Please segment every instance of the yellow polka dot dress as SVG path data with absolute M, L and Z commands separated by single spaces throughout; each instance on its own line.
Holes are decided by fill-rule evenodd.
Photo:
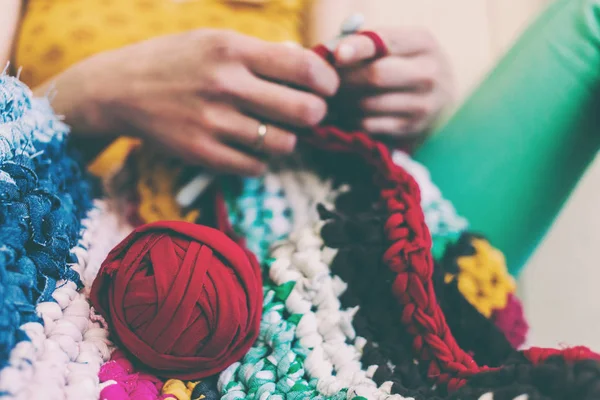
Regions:
M 14 61 L 16 66 L 22 68 L 21 79 L 32 88 L 45 82 L 79 61 L 98 53 L 115 49 L 157 36 L 204 28 L 229 29 L 266 40 L 277 42 L 290 41 L 303 43 L 303 21 L 312 0 L 29 0 L 18 37 Z M 128 158 L 134 158 L 130 164 L 137 174 L 135 185 L 139 217 L 146 222 L 169 219 L 195 220 L 199 214 L 182 211 L 174 199 L 183 166 L 174 164 L 144 145 L 132 156 L 132 151 L 140 146 L 140 141 L 127 136 L 128 132 L 120 132 L 121 136 L 100 155 L 90 166 L 91 172 L 107 180 L 120 171 Z
M 14 61 L 16 66 L 23 68 L 22 79 L 26 84 L 35 87 L 79 61 L 97 53 L 117 48 L 157 36 L 202 28 L 232 29 L 242 33 L 273 41 L 291 41 L 302 42 L 302 23 L 309 0 L 29 0 L 18 38 Z

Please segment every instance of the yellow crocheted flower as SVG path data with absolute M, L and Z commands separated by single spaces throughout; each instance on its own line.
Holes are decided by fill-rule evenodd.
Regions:
M 185 383 L 180 380 L 175 379 L 171 379 L 164 383 L 162 390 L 162 394 L 175 396 L 177 400 L 197 400 L 204 399 L 205 395 L 201 395 L 195 399 L 191 399 L 191 396 L 194 389 L 198 382 L 191 382 Z
M 471 304 L 477 308 L 480 313 L 489 318 L 495 309 L 502 309 L 506 306 L 509 294 L 514 292 L 516 288 L 514 280 L 509 274 L 506 265 L 504 255 L 498 250 L 493 247 L 484 239 L 475 238 L 470 241 L 476 251 L 474 255 L 458 257 L 457 262 L 459 270 L 457 278 L 459 290 Z M 446 282 L 453 277 L 446 276 Z

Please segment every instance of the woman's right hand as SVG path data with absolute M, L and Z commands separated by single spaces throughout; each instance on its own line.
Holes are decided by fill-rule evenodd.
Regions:
M 188 163 L 201 165 L 217 172 L 253 175 L 262 173 L 265 167 L 262 157 L 266 154 L 285 154 L 293 151 L 296 141 L 293 129 L 317 125 L 326 115 L 326 98 L 336 93 L 339 83 L 337 72 L 311 50 L 264 41 L 228 31 L 199 30 L 180 34 L 164 36 L 91 57 L 68 70 L 56 79 L 57 95 L 53 104 L 78 133 L 97 136 L 109 133 L 135 135 L 154 142 Z M 268 131 L 259 152 L 256 148 L 259 125 L 267 124 Z

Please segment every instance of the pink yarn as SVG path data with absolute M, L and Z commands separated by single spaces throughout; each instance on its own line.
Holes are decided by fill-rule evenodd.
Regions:
M 132 364 L 126 357 L 122 351 L 116 349 L 111 356 L 111 360 L 103 365 L 99 373 L 99 378 L 101 382 L 114 381 L 117 383 L 105 387 L 100 394 L 100 400 L 159 400 L 174 399 L 173 395 L 161 395 L 160 393 L 164 383 L 156 377 L 145 373 L 136 372 Z
M 512 345 L 517 348 L 524 344 L 529 327 L 525 319 L 522 305 L 517 297 L 512 294 L 509 294 L 506 306 L 500 310 L 494 310 L 492 317 L 492 319 L 495 324 L 504 334 Z

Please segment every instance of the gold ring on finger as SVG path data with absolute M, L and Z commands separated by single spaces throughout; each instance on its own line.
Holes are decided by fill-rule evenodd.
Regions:
M 255 144 L 255 148 L 258 150 L 262 150 L 263 146 L 264 148 L 265 140 L 266 136 L 268 132 L 268 128 L 266 124 L 262 123 L 258 126 L 257 134 L 257 138 Z

